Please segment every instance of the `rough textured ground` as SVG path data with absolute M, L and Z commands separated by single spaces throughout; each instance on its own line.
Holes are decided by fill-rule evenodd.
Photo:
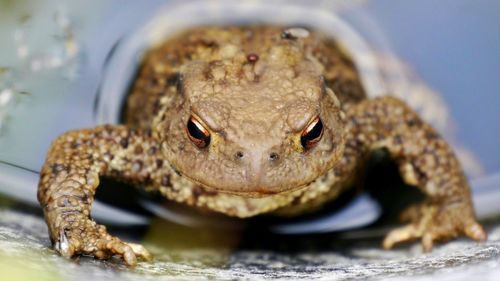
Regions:
M 155 261 L 151 263 L 142 262 L 134 269 L 128 268 L 116 261 L 101 262 L 88 258 L 81 258 L 74 261 L 70 261 L 58 256 L 50 248 L 45 223 L 40 216 L 4 208 L 0 212 L 0 273 L 9 280 L 128 280 L 240 280 L 292 280 L 296 279 L 319 280 L 466 280 L 481 275 L 482 281 L 499 279 L 500 273 L 500 223 L 492 223 L 487 227 L 490 237 L 488 242 L 479 244 L 466 240 L 460 240 L 438 247 L 429 254 L 423 254 L 417 245 L 386 251 L 380 249 L 378 239 L 366 240 L 339 238 L 335 241 L 326 242 L 324 246 L 290 252 L 279 250 L 271 250 L 260 247 L 242 247 L 241 239 L 253 239 L 247 235 L 242 238 L 236 234 L 213 231 L 189 230 L 163 222 L 154 222 L 150 228 L 141 235 L 143 243 L 155 254 Z M 116 234 L 123 236 L 127 234 L 126 229 Z M 282 244 L 286 245 L 287 241 L 282 239 Z

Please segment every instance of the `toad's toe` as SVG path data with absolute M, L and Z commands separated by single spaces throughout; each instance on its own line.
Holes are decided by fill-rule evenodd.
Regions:
M 394 247 L 395 245 L 403 242 L 412 241 L 418 239 L 420 236 L 415 225 L 410 224 L 393 230 L 388 233 L 385 238 L 383 242 L 383 247 L 386 249 L 390 249 Z
M 152 256 L 146 248 L 139 244 L 131 243 L 127 243 L 132 249 L 135 255 L 147 261 L 151 261 L 153 258 Z

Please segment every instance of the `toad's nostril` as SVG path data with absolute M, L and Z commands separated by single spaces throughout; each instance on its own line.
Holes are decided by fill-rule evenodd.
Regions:
M 236 158 L 234 159 L 239 159 L 243 158 L 244 155 L 243 152 L 239 151 L 237 151 L 234 156 Z
M 274 161 L 278 160 L 279 159 L 279 155 L 277 153 L 273 152 L 271 154 L 270 152 L 269 159 L 269 160 Z

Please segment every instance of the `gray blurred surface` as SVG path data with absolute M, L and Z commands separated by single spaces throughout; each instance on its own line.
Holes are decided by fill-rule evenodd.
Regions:
M 500 223 L 490 225 L 488 229 L 490 237 L 488 242 L 478 244 L 467 240 L 458 240 L 436 248 L 431 253 L 423 254 L 418 245 L 388 251 L 380 250 L 380 240 L 353 240 L 333 239 L 320 250 L 306 250 L 296 253 L 291 253 L 258 249 L 238 249 L 232 239 L 218 235 L 220 240 L 216 242 L 202 244 L 198 241 L 193 241 L 177 246 L 159 243 L 159 238 L 168 240 L 174 237 L 162 232 L 176 230 L 167 225 L 162 228 L 157 238 L 144 245 L 156 255 L 153 263 L 142 262 L 134 269 L 128 268 L 116 261 L 103 262 L 83 257 L 76 261 L 69 261 L 50 250 L 44 221 L 38 217 L 10 210 L 0 210 L 0 269 L 5 280 L 153 280 L 332 280 L 469 280 L 496 281 L 500 275 Z M 183 236 L 193 235 L 197 230 L 183 230 Z M 145 236 L 153 237 L 155 231 L 152 227 Z

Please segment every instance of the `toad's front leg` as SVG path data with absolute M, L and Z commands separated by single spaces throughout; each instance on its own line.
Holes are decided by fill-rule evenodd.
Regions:
M 445 240 L 464 234 L 475 240 L 486 240 L 486 235 L 482 227 L 476 221 L 468 183 L 457 159 L 448 144 L 427 124 L 422 121 L 417 115 L 402 102 L 392 97 L 384 97 L 363 102 L 349 109 L 347 113 L 349 117 L 348 128 L 351 143 L 357 143 L 361 149 L 366 151 L 384 147 L 398 164 L 403 178 L 408 184 L 416 186 L 427 195 L 427 200 L 406 210 L 402 215 L 402 219 L 410 223 L 406 226 L 391 231 L 386 237 L 383 243 L 385 248 L 392 248 L 395 244 L 405 241 L 421 239 L 424 250 L 431 250 L 434 241 Z
M 74 131 L 62 135 L 53 143 L 41 172 L 41 177 L 38 190 L 38 199 L 43 208 L 51 239 L 56 250 L 63 256 L 70 257 L 79 254 L 89 255 L 103 259 L 115 255 L 121 256 L 127 264 L 134 265 L 138 257 L 150 260 L 150 255 L 142 246 L 124 242 L 119 239 L 108 234 L 105 227 L 94 222 L 91 217 L 91 207 L 100 176 L 108 176 L 120 180 L 140 184 L 151 184 L 152 178 L 151 171 L 158 171 L 152 156 L 158 151 L 157 143 L 146 132 L 132 131 L 123 126 L 104 126 L 94 129 Z

